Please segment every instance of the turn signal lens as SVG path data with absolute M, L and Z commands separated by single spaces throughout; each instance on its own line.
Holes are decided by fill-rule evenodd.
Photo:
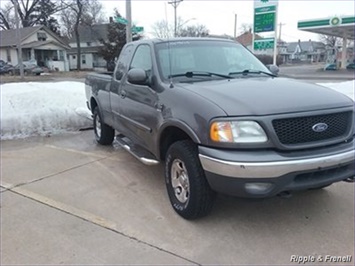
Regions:
M 215 122 L 211 125 L 210 132 L 210 136 L 211 140 L 218 142 L 233 142 L 233 136 L 231 124 L 230 122 Z
M 210 131 L 210 136 L 211 140 L 216 142 L 231 143 L 265 143 L 268 139 L 263 129 L 257 122 L 253 121 L 216 121 L 211 124 Z

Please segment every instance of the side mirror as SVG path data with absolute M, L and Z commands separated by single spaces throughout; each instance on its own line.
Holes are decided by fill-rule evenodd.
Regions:
M 279 70 L 278 66 L 271 64 L 267 65 L 266 65 L 269 70 L 270 70 L 272 74 L 277 75 L 278 75 L 279 71 Z
M 138 68 L 134 68 L 134 69 L 129 70 L 127 75 L 127 79 L 130 83 L 138 85 L 148 85 L 148 78 L 146 72 L 142 69 Z

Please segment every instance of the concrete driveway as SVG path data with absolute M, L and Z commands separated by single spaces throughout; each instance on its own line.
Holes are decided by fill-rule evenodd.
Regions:
M 248 200 L 219 196 L 210 216 L 193 222 L 181 219 L 171 208 L 165 189 L 162 166 L 151 167 L 145 166 L 117 146 L 101 147 L 94 142 L 92 130 L 78 133 L 47 137 L 39 137 L 23 140 L 1 141 L 1 265 L 18 264 L 36 265 L 65 264 L 155 264 L 171 265 L 182 264 L 252 264 L 281 265 L 298 264 L 305 255 L 309 259 L 323 259 L 319 264 L 353 265 L 354 247 L 354 184 L 339 183 L 323 190 L 300 193 L 288 199 L 276 198 L 264 200 Z M 334 262 L 328 256 L 353 256 L 331 258 L 338 260 L 343 259 L 349 262 Z

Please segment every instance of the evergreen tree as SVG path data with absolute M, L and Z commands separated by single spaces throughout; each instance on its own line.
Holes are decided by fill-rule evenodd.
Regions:
M 99 51 L 99 55 L 100 55 L 108 62 L 106 63 L 114 62 L 115 60 L 119 55 L 123 47 L 126 43 L 126 25 L 112 21 L 108 26 L 108 31 L 107 40 L 102 39 L 100 40 L 103 45 L 100 49 Z M 133 41 L 138 40 L 143 37 L 140 35 L 135 33 L 134 32 L 132 37 Z M 116 9 L 115 11 L 115 17 L 118 18 L 123 18 L 120 14 Z

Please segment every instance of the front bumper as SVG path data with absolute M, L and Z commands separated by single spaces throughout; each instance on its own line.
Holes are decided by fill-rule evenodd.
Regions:
M 348 179 L 354 177 L 354 142 L 342 144 L 331 148 L 300 152 L 282 153 L 270 150 L 258 151 L 242 151 L 220 150 L 199 146 L 199 157 L 209 183 L 213 190 L 226 194 L 244 197 L 270 197 L 286 191 L 303 190 L 320 187 L 336 182 Z M 248 186 L 252 186 L 258 184 L 265 184 L 265 190 L 254 191 L 246 188 Z

